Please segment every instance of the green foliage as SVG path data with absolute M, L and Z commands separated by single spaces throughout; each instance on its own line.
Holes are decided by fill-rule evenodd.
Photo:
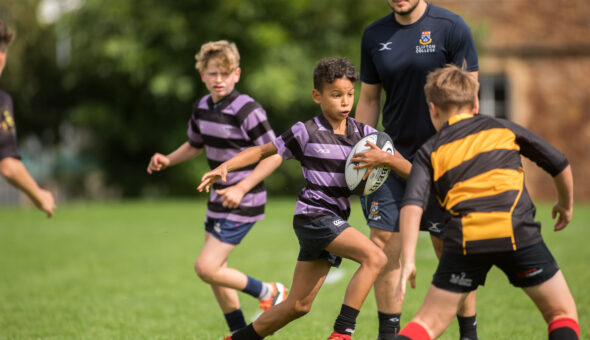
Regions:
M 227 333 L 227 328 L 209 287 L 194 274 L 193 264 L 203 243 L 203 221 L 206 203 L 204 197 L 198 200 L 117 202 L 108 204 L 76 204 L 60 205 L 53 219 L 48 219 L 32 208 L 0 208 L 0 319 L 0 339 L 22 339 L 204 339 L 217 340 Z M 267 218 L 257 224 L 230 256 L 230 265 L 263 280 L 278 280 L 290 286 L 299 246 L 290 223 L 294 207 L 294 197 L 274 199 L 267 205 Z M 546 339 L 546 325 L 532 303 L 521 290 L 511 287 L 502 272 L 494 268 L 488 276 L 486 285 L 478 290 L 478 326 L 480 339 Z M 585 223 L 590 217 L 590 207 L 576 206 L 574 219 L 567 229 L 558 233 L 553 232 L 549 205 L 540 205 L 538 218 L 543 222 L 544 238 L 563 271 L 578 307 L 582 338 L 590 337 L 587 326 L 590 315 L 590 294 L 586 286 L 590 276 L 585 259 L 590 257 L 590 249 L 586 245 L 590 232 Z M 269 339 L 325 339 L 331 331 L 334 320 L 338 313 L 348 281 L 358 266 L 345 259 L 341 267 L 342 279 L 334 283 L 325 283 L 318 295 L 309 314 L 285 327 Z M 417 289 L 408 289 L 401 322 L 406 324 L 420 307 L 436 265 L 436 260 L 427 233 L 420 233 L 417 255 Z M 377 334 L 377 314 L 374 296 L 370 294 L 361 311 L 357 323 L 356 340 L 375 339 Z M 244 294 L 240 294 L 241 305 L 247 319 L 251 320 L 259 311 L 256 300 Z M 363 232 L 368 232 L 357 201 L 353 199 L 353 208 L 350 223 Z M 458 339 L 458 332 L 455 320 L 440 339 Z
M 4 0 L 0 6 L 0 15 L 18 34 L 9 51 L 9 62 L 0 85 L 13 95 L 20 139 L 36 135 L 46 147 L 59 146 L 54 177 L 69 192 L 84 195 L 84 187 L 79 185 L 90 172 L 101 172 L 106 186 L 118 188 L 124 196 L 133 197 L 148 193 L 188 194 L 193 192 L 193 185 L 207 168 L 203 160 L 195 161 L 196 165 L 170 170 L 159 176 L 149 176 L 144 172 L 150 156 L 155 152 L 169 153 L 185 141 L 187 124 L 193 102 L 207 93 L 195 68 L 194 56 L 201 44 L 212 40 L 227 39 L 236 42 L 241 54 L 242 78 L 236 89 L 255 98 L 266 110 L 275 132 L 280 134 L 297 121 L 304 120 L 319 114 L 319 108 L 311 100 L 312 70 L 318 58 L 344 55 L 360 66 L 360 39 L 365 25 L 391 12 L 385 1 L 331 0 L 320 1 L 302 0 L 207 1 L 109 0 L 82 0 L 80 8 L 65 12 L 54 21 L 41 23 L 38 19 L 41 0 Z M 64 149 L 71 147 L 63 132 L 64 126 L 71 127 L 85 135 L 84 141 L 74 145 L 78 156 L 84 159 L 85 167 L 69 168 Z M 296 192 L 300 188 L 284 188 L 283 183 L 294 181 L 301 184 L 301 174 L 282 166 L 266 183 L 271 192 Z

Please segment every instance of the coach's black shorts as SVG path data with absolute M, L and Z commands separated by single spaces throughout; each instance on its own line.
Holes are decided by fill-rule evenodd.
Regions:
M 480 285 L 484 285 L 487 274 L 493 265 L 499 267 L 507 276 L 511 284 L 517 287 L 528 287 L 540 284 L 551 278 L 559 269 L 558 265 L 543 241 L 536 244 L 515 251 L 466 255 L 443 252 L 437 269 L 433 277 L 432 284 L 441 289 L 456 292 L 468 292 L 476 289 Z
M 300 245 L 300 249 L 298 261 L 312 261 L 320 259 L 326 259 L 332 266 L 337 267 L 341 264 L 342 258 L 331 253 L 325 250 L 329 243 L 333 241 L 342 231 L 350 226 L 346 220 L 336 216 L 326 216 L 316 220 L 309 224 L 295 225 L 294 229 Z

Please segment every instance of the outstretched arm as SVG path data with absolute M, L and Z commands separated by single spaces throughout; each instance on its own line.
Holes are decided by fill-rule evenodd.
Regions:
M 554 177 L 554 181 L 558 195 L 558 201 L 554 206 L 552 212 L 552 218 L 556 218 L 559 215 L 553 230 L 558 231 L 564 229 L 569 223 L 572 217 L 573 211 L 573 178 L 570 164 L 567 167 Z
M 166 169 L 166 168 L 183 162 L 193 158 L 200 154 L 203 150 L 200 148 L 196 148 L 191 145 L 187 142 L 185 142 L 174 151 L 168 155 L 164 155 L 159 153 L 155 153 L 151 158 L 146 171 L 150 174 L 155 171 L 160 171 Z
M 47 217 L 52 217 L 55 207 L 55 203 L 53 195 L 47 190 L 41 188 L 32 177 L 22 162 L 19 159 L 7 157 L 0 160 L 0 174 L 10 183 L 15 187 L 23 192 L 28 196 L 38 209 L 46 213 Z
M 226 180 L 227 173 L 258 162 L 277 153 L 277 149 L 273 143 L 271 142 L 260 146 L 251 147 L 242 151 L 229 160 L 223 163 L 216 168 L 204 174 L 198 187 L 197 190 L 201 192 L 205 189 L 208 193 L 211 185 L 221 179 L 224 183 Z M 265 173 L 263 172 L 255 176 L 261 176 L 260 180 L 272 172 L 274 168 L 270 170 L 268 166 L 272 164 L 276 159 L 263 166 L 266 168 L 266 175 L 262 176 Z
M 282 163 L 282 156 L 275 154 L 262 160 L 247 177 L 235 185 L 222 189 L 216 190 L 217 194 L 221 195 L 222 205 L 230 209 L 237 208 L 241 202 L 243 196 L 270 174 Z
M 402 243 L 402 271 L 399 284 L 395 296 L 396 301 L 403 301 L 405 295 L 407 283 L 409 279 L 412 288 L 415 288 L 416 267 L 415 266 L 415 256 L 421 217 L 423 212 L 423 208 L 417 205 L 410 204 L 402 207 L 400 214 L 400 228 Z

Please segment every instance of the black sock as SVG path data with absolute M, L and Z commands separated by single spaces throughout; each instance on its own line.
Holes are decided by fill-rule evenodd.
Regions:
M 400 323 L 401 315 L 400 313 L 392 314 L 378 312 L 379 326 L 379 340 L 393 340 L 395 336 L 400 330 Z
M 474 316 L 464 317 L 457 315 L 458 325 L 459 323 L 460 337 L 461 340 L 478 340 L 477 331 L 476 324 L 477 326 L 476 318 L 476 314 L 472 315 Z
M 252 324 L 249 324 L 248 326 L 237 331 L 236 333 L 232 334 L 232 340 L 260 340 L 264 338 L 262 337 L 256 333 L 254 329 Z
M 340 313 L 335 322 L 334 326 L 334 330 L 339 333 L 344 334 L 352 335 L 354 331 L 357 317 L 360 311 L 349 306 L 343 304 Z
M 231 332 L 233 332 L 239 329 L 246 327 L 247 325 L 245 320 L 241 309 L 238 309 L 234 311 L 226 314 L 224 314 L 226 321 L 227 325 L 228 325 Z

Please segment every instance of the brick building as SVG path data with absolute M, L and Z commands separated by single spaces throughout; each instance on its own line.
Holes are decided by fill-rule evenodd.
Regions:
M 590 35 L 590 0 L 578 0 L 536 1 L 530 0 L 435 0 L 431 2 L 461 15 L 471 27 L 477 45 L 480 58 L 481 113 L 504 116 L 536 132 L 564 152 L 571 162 L 574 175 L 576 200 L 590 200 L 590 144 Z M 554 199 L 555 193 L 551 180 L 542 170 L 525 160 L 527 186 L 533 198 Z

